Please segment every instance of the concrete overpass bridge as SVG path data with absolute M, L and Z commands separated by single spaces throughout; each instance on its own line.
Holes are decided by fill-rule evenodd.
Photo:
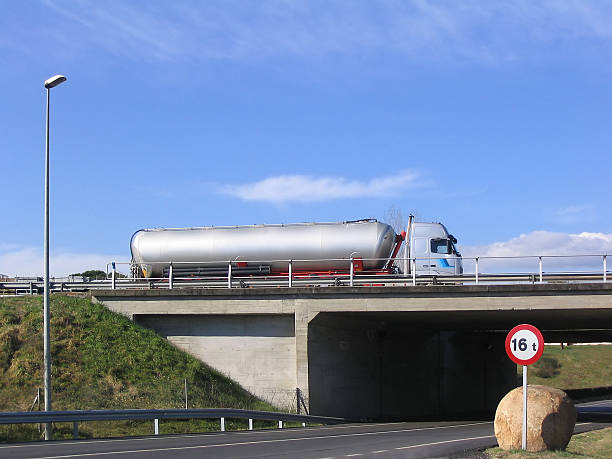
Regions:
M 125 290 L 98 290 L 91 292 L 94 300 L 165 336 L 169 341 L 234 379 L 257 395 L 279 405 L 289 404 L 297 388 L 302 389 L 312 414 L 376 419 L 464 417 L 492 412 L 503 395 L 516 384 L 516 366 L 505 356 L 504 341 L 507 331 L 519 323 L 530 323 L 541 329 L 547 342 L 579 342 L 612 341 L 612 283 L 584 283 L 385 287 L 306 287 Z

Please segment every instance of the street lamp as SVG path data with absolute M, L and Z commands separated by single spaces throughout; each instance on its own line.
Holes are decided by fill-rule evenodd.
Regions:
M 51 411 L 51 364 L 50 341 L 50 321 L 49 298 L 49 118 L 50 96 L 50 89 L 66 81 L 66 77 L 61 75 L 56 75 L 43 82 L 47 91 L 46 124 L 46 146 L 45 169 L 45 206 L 44 229 L 44 324 L 43 328 L 44 338 L 44 387 L 45 411 Z M 45 423 L 45 440 L 50 440 L 52 436 L 51 427 L 51 423 Z

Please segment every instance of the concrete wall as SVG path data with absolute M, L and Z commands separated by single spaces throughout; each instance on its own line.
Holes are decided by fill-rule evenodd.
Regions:
M 252 393 L 279 407 L 289 406 L 293 401 L 296 386 L 295 367 L 296 354 L 295 345 L 294 319 L 292 315 L 136 315 L 134 318 L 137 323 L 153 329 L 168 339 L 171 343 L 236 381 Z
M 495 334 L 426 330 L 412 327 L 400 316 L 394 321 L 367 314 L 337 314 L 319 314 L 310 324 L 308 339 L 310 404 L 312 413 L 370 419 L 448 418 L 491 415 L 503 395 L 515 385 L 516 378 L 515 367 L 506 356 L 503 347 L 504 337 Z

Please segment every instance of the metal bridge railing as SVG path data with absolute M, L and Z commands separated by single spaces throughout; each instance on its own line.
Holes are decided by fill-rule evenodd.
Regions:
M 507 256 L 461 257 L 438 258 L 434 256 L 424 257 L 398 258 L 394 260 L 395 271 L 373 273 L 366 271 L 358 271 L 355 266 L 357 261 L 361 263 L 374 262 L 389 262 L 389 258 L 350 258 L 295 260 L 240 260 L 196 262 L 167 261 L 163 262 L 134 263 L 128 262 L 107 264 L 107 275 L 114 284 L 117 265 L 134 266 L 144 265 L 153 266 L 158 265 L 169 266 L 168 277 L 132 278 L 135 279 L 168 282 L 168 287 L 173 289 L 175 281 L 193 281 L 193 277 L 175 276 L 174 271 L 176 266 L 218 266 L 227 272 L 226 276 L 208 276 L 211 283 L 225 282 L 228 289 L 241 285 L 240 280 L 248 279 L 253 283 L 253 277 L 235 274 L 235 269 L 238 263 L 253 266 L 265 264 L 283 264 L 287 265 L 286 274 L 259 276 L 260 280 L 274 280 L 270 284 L 292 287 L 302 279 L 308 278 L 308 282 L 314 282 L 312 274 L 295 273 L 294 264 L 317 264 L 323 262 L 333 262 L 347 265 L 346 272 L 324 273 L 317 274 L 320 283 L 324 283 L 326 277 L 338 284 L 352 287 L 358 284 L 369 285 L 372 281 L 379 280 L 385 283 L 406 283 L 407 278 L 413 286 L 418 283 L 455 282 L 459 279 L 462 283 L 501 282 L 537 282 L 570 280 L 581 281 L 608 281 L 607 254 L 599 255 L 565 255 Z M 473 269 L 464 271 L 461 275 L 426 273 L 416 268 L 418 263 L 434 266 L 437 260 L 455 263 L 459 261 L 463 264 L 473 262 Z M 524 269 L 529 262 L 535 262 L 538 269 L 528 270 Z M 545 258 L 552 269 L 547 272 L 543 271 Z M 482 270 L 483 264 L 494 265 L 494 269 Z M 510 269 L 498 269 L 502 260 Z M 593 269 L 598 263 L 601 269 Z M 398 266 L 403 266 L 403 271 L 399 270 Z
M 107 276 L 106 280 L 85 282 L 55 282 L 51 280 L 50 286 L 53 291 L 84 291 L 92 289 L 207 288 L 235 288 L 327 286 L 361 287 L 366 286 L 408 286 L 439 284 L 455 285 L 478 284 L 490 284 L 596 282 L 608 282 L 612 273 L 608 269 L 607 254 L 597 255 L 589 254 L 568 256 L 558 255 L 459 257 L 444 258 L 428 257 L 397 258 L 391 270 L 359 271 L 358 266 L 372 262 L 380 266 L 388 262 L 388 258 L 367 259 L 355 258 L 308 260 L 231 260 L 212 262 L 190 262 L 172 261 L 141 263 L 150 266 L 167 267 L 167 273 L 162 277 L 144 277 L 136 275 L 140 264 L 129 262 L 110 262 L 106 268 Z M 14 292 L 20 294 L 35 294 L 42 290 L 42 281 L 0 281 L 0 292 Z M 438 260 L 444 260 L 452 265 L 457 259 L 462 261 L 464 273 L 460 275 L 435 273 L 433 268 L 429 274 L 416 269 L 417 265 L 435 265 Z M 287 269 L 282 273 L 246 274 L 242 267 L 255 267 L 272 263 L 284 265 Z M 341 272 L 332 271 L 313 273 L 302 272 L 304 266 L 330 262 L 347 268 Z M 198 266 L 219 269 L 212 275 L 186 276 L 183 270 Z M 131 277 L 124 276 L 121 272 L 133 273 Z M 298 263 L 302 270 L 295 270 Z

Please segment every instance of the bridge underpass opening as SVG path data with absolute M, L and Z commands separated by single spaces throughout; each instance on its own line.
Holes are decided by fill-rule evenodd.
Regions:
M 309 401 L 312 414 L 379 420 L 478 418 L 490 418 L 502 397 L 516 385 L 516 367 L 506 356 L 504 345 L 505 334 L 501 332 L 487 332 L 471 330 L 449 331 L 415 322 L 409 313 L 320 313 L 309 323 L 308 334 Z

